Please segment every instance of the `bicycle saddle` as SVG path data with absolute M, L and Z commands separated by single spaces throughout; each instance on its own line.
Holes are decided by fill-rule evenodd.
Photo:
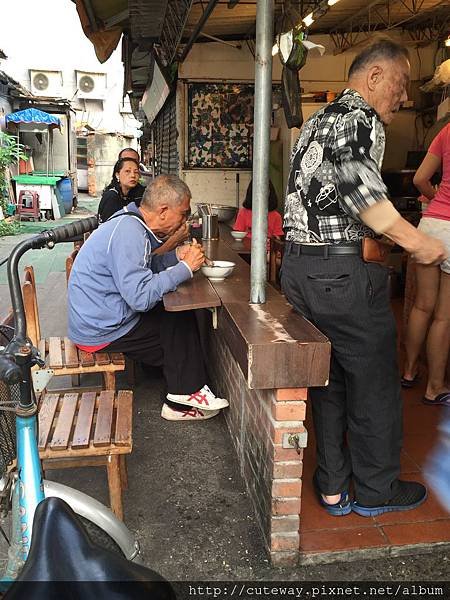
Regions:
M 34 518 L 32 542 L 28 558 L 18 578 L 4 596 L 4 600 L 55 600 L 59 599 L 107 600 L 151 598 L 153 600 L 175 600 L 176 597 L 170 584 L 154 571 L 129 561 L 118 554 L 92 543 L 75 513 L 67 503 L 57 498 L 47 498 L 38 505 Z

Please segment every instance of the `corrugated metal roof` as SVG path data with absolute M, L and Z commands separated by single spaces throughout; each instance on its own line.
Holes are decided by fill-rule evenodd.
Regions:
M 88 0 L 87 4 L 91 5 L 96 18 L 100 25 L 107 26 L 110 19 L 123 12 L 128 10 L 128 0 Z
M 168 0 L 129 0 L 129 14 L 131 31 L 134 38 L 151 38 L 157 41 L 160 37 L 166 14 Z
M 316 2 L 316 6 L 320 5 L 325 6 L 326 12 L 317 18 L 310 28 L 310 33 L 324 33 L 336 29 L 351 28 L 351 20 L 361 13 L 361 21 L 368 17 L 368 9 L 370 6 L 370 18 L 372 24 L 377 24 L 382 28 L 386 27 L 388 21 L 393 22 L 408 21 L 414 19 L 418 12 L 423 13 L 441 7 L 446 7 L 450 14 L 450 5 L 449 0 L 380 0 L 339 0 L 334 6 L 328 6 L 326 2 Z M 203 30 L 206 33 L 220 37 L 239 39 L 246 34 L 254 32 L 256 17 L 256 10 L 257 0 L 240 1 L 233 9 L 228 9 L 228 0 L 220 0 L 207 22 Z M 187 31 L 193 30 L 205 6 L 205 0 L 194 0 L 187 24 Z M 279 15 L 283 4 L 282 0 L 275 0 L 275 11 Z M 314 2 L 304 2 L 305 11 L 314 6 Z M 183 37 L 187 37 L 186 33 Z

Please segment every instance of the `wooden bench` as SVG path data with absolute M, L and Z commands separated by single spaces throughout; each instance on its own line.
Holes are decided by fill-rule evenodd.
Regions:
M 45 361 L 45 366 L 41 369 L 35 366 L 33 370 L 36 391 L 42 391 L 47 385 L 39 385 L 39 371 L 48 371 L 42 374 L 51 376 L 80 375 L 91 373 L 100 373 L 103 377 L 105 389 L 114 391 L 116 387 L 115 377 L 116 372 L 125 370 L 125 360 L 123 354 L 102 352 L 92 354 L 79 350 L 68 337 L 56 337 L 42 338 L 41 334 L 35 281 L 33 268 L 28 265 L 25 269 L 25 278 L 22 288 L 27 326 L 27 334 L 35 346 L 39 348 L 41 356 Z
M 116 393 L 109 391 L 70 393 L 65 394 L 48 392 L 40 399 L 38 418 L 39 425 L 38 446 L 44 469 L 106 465 L 111 509 L 119 518 L 123 519 L 122 491 L 127 488 L 127 478 L 125 455 L 132 452 L 132 411 L 133 395 L 131 391 L 120 391 Z

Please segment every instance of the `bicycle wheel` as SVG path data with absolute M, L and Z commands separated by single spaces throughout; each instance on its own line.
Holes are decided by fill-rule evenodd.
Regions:
M 82 523 L 91 542 L 99 546 L 104 549 L 106 549 L 118 554 L 123 557 L 126 556 L 118 545 L 109 534 L 94 523 L 90 521 L 84 517 L 77 515 Z

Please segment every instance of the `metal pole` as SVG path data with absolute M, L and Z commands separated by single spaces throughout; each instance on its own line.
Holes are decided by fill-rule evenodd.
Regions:
M 152 166 L 151 164 L 152 170 L 152 179 L 156 178 L 155 177 L 155 146 L 154 133 L 154 129 L 152 126 L 151 133 L 151 137 L 152 157 Z
M 47 144 L 46 163 L 46 176 L 48 179 L 49 173 L 49 151 L 50 141 L 49 137 L 50 135 L 49 131 L 50 131 L 48 127 L 47 132 Z
M 267 265 L 267 228 L 269 177 L 270 122 L 272 103 L 272 57 L 274 0 L 258 0 L 257 5 L 256 32 L 255 77 L 254 120 L 253 184 L 252 207 L 251 275 L 251 285 L 250 302 L 257 304 L 264 303 L 266 298 L 265 292 Z

